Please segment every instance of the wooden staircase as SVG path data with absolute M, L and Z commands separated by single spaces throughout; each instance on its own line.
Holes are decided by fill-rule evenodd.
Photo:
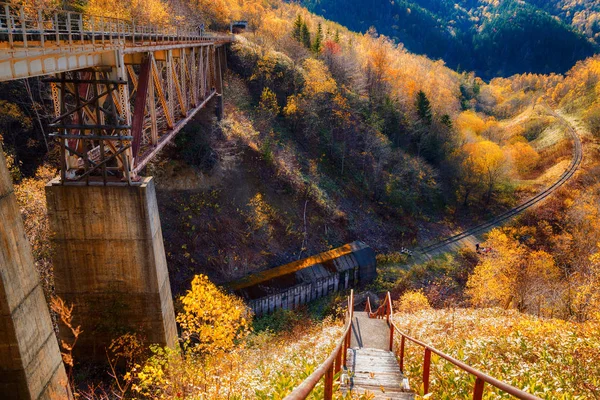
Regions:
M 340 390 L 345 393 L 350 392 L 354 395 L 360 395 L 368 393 L 372 394 L 374 399 L 403 399 L 410 400 L 414 399 L 414 393 L 401 389 L 404 378 L 395 355 L 390 349 L 390 327 L 385 319 L 369 318 L 369 312 L 355 312 L 352 322 L 351 347 L 347 349 L 346 366 L 349 376 L 349 381 L 345 384 L 341 385 Z
M 393 307 L 390 292 L 376 311 L 372 312 L 369 296 L 364 312 L 354 312 L 354 294 L 351 290 L 348 302 L 344 332 L 334 350 L 324 362 L 308 377 L 287 396 L 284 400 L 306 400 L 320 380 L 324 378 L 324 400 L 332 400 L 334 392 L 334 376 L 340 373 L 341 383 L 339 389 L 344 395 L 349 394 L 351 398 L 366 394 L 369 399 L 414 399 L 414 393 L 409 390 L 403 374 L 405 347 L 409 342 L 424 349 L 422 379 L 424 397 L 431 397 L 430 384 L 430 370 L 433 354 L 475 377 L 472 400 L 483 400 L 485 383 L 522 400 L 543 400 L 538 397 L 492 377 L 402 332 L 393 322 Z M 397 357 L 391 350 L 395 339 L 399 345 Z

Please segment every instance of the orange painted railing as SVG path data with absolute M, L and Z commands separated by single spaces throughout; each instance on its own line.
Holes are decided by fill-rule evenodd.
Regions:
M 404 359 L 406 340 L 424 348 L 423 381 L 424 395 L 429 393 L 430 379 L 431 353 L 435 354 L 468 373 L 476 377 L 472 398 L 475 400 L 481 400 L 483 395 L 484 385 L 487 383 L 519 399 L 536 400 L 540 400 L 540 398 L 533 395 L 494 378 L 442 352 L 427 344 L 409 336 L 400 330 L 392 321 L 393 315 L 391 296 L 388 291 L 384 302 L 381 305 L 375 312 L 371 312 L 371 306 L 368 298 L 365 310 L 371 318 L 386 318 L 390 327 L 390 349 L 393 350 L 394 331 L 400 335 L 400 347 L 399 362 L 401 371 L 404 372 Z
M 307 398 L 319 381 L 324 377 L 324 400 L 331 400 L 333 396 L 333 391 L 334 375 L 340 371 L 342 367 L 346 362 L 346 356 L 348 347 L 350 347 L 354 302 L 354 295 L 352 290 L 348 299 L 348 307 L 346 315 L 346 326 L 343 334 L 339 342 L 336 347 L 326 360 L 307 378 L 287 396 L 284 398 L 287 400 L 301 400 Z

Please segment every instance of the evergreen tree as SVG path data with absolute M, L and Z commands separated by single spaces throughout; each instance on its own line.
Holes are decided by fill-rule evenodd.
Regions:
M 340 35 L 338 30 L 336 30 L 334 38 L 334 42 L 339 44 L 340 42 Z
M 451 118 L 448 114 L 444 114 L 441 118 L 440 122 L 447 127 L 451 129 L 453 125 Z
M 301 15 L 299 14 L 296 19 L 293 26 L 292 37 L 298 41 L 300 42 L 302 38 L 302 33 L 303 21 Z
M 310 49 L 311 47 L 311 43 L 310 32 L 307 25 L 305 21 L 303 21 L 301 31 L 301 41 L 304 45 L 306 48 Z
M 432 116 L 431 105 L 425 93 L 421 89 L 417 95 L 416 105 L 418 118 L 426 125 L 431 125 L 432 121 Z
M 315 54 L 320 54 L 320 53 L 322 49 L 323 35 L 322 26 L 319 22 L 318 26 L 314 41 L 312 45 L 312 49 Z

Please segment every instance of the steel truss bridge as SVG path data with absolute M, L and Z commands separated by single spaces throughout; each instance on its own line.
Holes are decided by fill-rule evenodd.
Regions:
M 50 85 L 54 107 L 54 117 L 50 125 L 61 148 L 61 183 L 82 181 L 88 184 L 104 184 L 123 181 L 132 184 L 149 161 L 213 98 L 222 96 L 222 74 L 226 64 L 226 45 L 234 41 L 231 35 L 201 32 L 195 27 L 140 25 L 130 21 L 60 10 L 33 10 L 0 2 L 0 81 L 50 75 L 43 80 Z

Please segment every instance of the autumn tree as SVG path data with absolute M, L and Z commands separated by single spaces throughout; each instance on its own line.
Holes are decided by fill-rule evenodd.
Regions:
M 259 104 L 259 111 L 262 116 L 269 121 L 273 120 L 279 113 L 279 107 L 275 93 L 267 87 L 265 87 L 262 92 Z
M 85 3 L 84 10 L 85 12 L 92 15 L 110 17 L 130 20 L 134 20 L 138 23 L 148 23 L 162 25 L 166 25 L 170 19 L 170 11 L 166 2 L 159 0 L 126 0 L 122 1 L 104 0 L 89 0 Z
M 524 175 L 528 173 L 534 169 L 540 159 L 540 156 L 534 148 L 530 144 L 525 141 L 518 141 L 509 147 L 511 156 L 514 164 L 520 174 Z
M 366 88 L 371 104 L 375 106 L 381 104 L 389 93 L 389 63 L 391 44 L 387 38 L 380 36 L 381 37 L 371 39 L 372 43 L 370 44 L 366 58 L 365 72 L 364 73 L 366 81 Z M 364 35 L 370 37 L 370 32 Z
M 179 297 L 183 307 L 183 312 L 179 313 L 176 319 L 183 331 L 182 337 L 185 347 L 194 352 L 201 354 L 213 354 L 217 352 L 230 350 L 245 337 L 249 334 L 252 314 L 241 299 L 233 295 L 228 294 L 214 285 L 205 275 L 196 275 L 192 282 L 192 286 L 185 296 Z
M 492 230 L 483 246 L 491 248 L 492 253 L 482 258 L 467 282 L 467 293 L 475 306 L 490 307 L 498 306 L 506 308 L 510 307 L 544 316 L 552 316 L 556 314 L 560 306 L 560 299 L 562 289 L 560 283 L 561 271 L 555 264 L 552 256 L 543 250 L 533 250 L 518 238 L 528 237 L 526 233 L 513 228 Z
M 482 197 L 486 204 L 490 201 L 493 194 L 499 182 L 503 179 L 506 168 L 506 156 L 498 144 L 486 140 L 477 142 L 465 144 L 461 149 L 458 156 L 459 162 L 460 175 L 458 184 L 459 192 L 462 192 L 463 204 L 467 206 L 470 195 L 482 188 Z

